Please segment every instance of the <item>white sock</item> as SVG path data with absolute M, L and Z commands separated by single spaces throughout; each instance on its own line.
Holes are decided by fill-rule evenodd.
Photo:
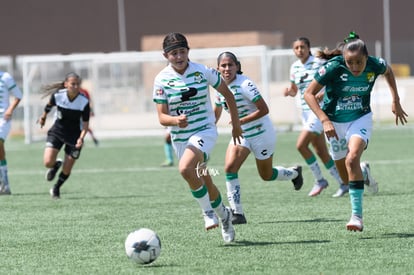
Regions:
M 308 165 L 313 175 L 317 181 L 319 181 L 323 179 L 323 176 L 319 165 L 317 161 L 312 162 L 314 163 L 308 164 Z
M 196 190 L 191 190 L 193 196 L 199 204 L 203 212 L 211 211 L 213 210 L 211 206 L 210 200 L 207 188 L 205 185 L 202 185 L 201 187 Z
M 276 180 L 282 180 L 280 181 L 287 180 L 291 180 L 297 177 L 298 176 L 298 172 L 291 167 L 292 168 L 287 168 L 279 166 L 277 166 L 273 167 L 277 170 L 278 174 L 276 178 Z
M 241 193 L 239 179 L 237 178 L 233 178 L 235 179 L 226 179 L 227 196 L 229 204 L 234 213 L 240 214 L 244 214 L 241 202 Z
M 214 209 L 215 212 L 220 219 L 224 219 L 227 218 L 227 214 L 225 205 L 223 203 L 219 203 L 221 204 L 215 208 Z
M 328 169 L 330 174 L 333 176 L 338 183 L 339 185 L 343 184 L 343 182 L 336 167 L 337 166 L 334 166 L 329 169 Z

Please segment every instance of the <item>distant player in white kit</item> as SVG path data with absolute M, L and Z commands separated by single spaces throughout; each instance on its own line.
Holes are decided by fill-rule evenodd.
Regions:
M 297 95 L 300 97 L 302 121 L 303 127 L 297 141 L 296 147 L 310 169 L 315 179 L 315 183 L 308 195 L 313 197 L 319 195 L 324 189 L 328 187 L 328 182 L 323 175 L 316 156 L 318 156 L 323 163 L 324 166 L 338 183 L 340 188 L 333 196 L 340 197 L 348 192 L 348 185 L 344 184 L 339 175 L 334 162 L 328 152 L 321 122 L 312 111 L 304 100 L 304 93 L 317 71 L 326 61 L 316 57 L 311 54 L 310 43 L 309 39 L 305 37 L 299 37 L 293 43 L 293 50 L 298 60 L 293 63 L 290 68 L 290 86 L 284 90 L 284 95 L 293 97 Z M 318 94 L 318 99 L 322 99 L 324 93 L 323 91 Z M 312 144 L 313 150 L 310 147 Z
M 5 149 L 4 143 L 11 129 L 11 119 L 14 111 L 18 105 L 21 100 L 22 96 L 22 92 L 16 84 L 14 79 L 9 73 L 0 71 L 0 195 L 10 195 L 11 193 L 10 187 L 8 179 L 8 170 L 6 158 Z M 14 100 L 10 103 L 10 96 L 14 96 Z

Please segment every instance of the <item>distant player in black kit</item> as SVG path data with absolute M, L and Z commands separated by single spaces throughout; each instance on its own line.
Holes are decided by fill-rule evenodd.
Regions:
M 45 106 L 44 111 L 38 121 L 41 127 L 45 126 L 46 116 L 55 105 L 57 109 L 54 123 L 47 133 L 47 137 L 46 146 L 44 152 L 44 163 L 45 167 L 49 168 L 46 174 L 46 179 L 51 182 L 55 177 L 60 167 L 62 166 L 62 170 L 59 175 L 56 183 L 50 191 L 52 198 L 56 199 L 60 199 L 60 188 L 69 177 L 75 162 L 79 157 L 84 141 L 84 139 L 88 131 L 90 112 L 90 107 L 88 98 L 80 93 L 80 86 L 81 80 L 80 76 L 74 73 L 68 73 L 65 78 L 64 81 L 48 85 L 43 87 L 43 92 L 45 96 L 50 96 L 49 102 Z M 63 161 L 57 158 L 59 152 L 64 145 L 65 156 Z

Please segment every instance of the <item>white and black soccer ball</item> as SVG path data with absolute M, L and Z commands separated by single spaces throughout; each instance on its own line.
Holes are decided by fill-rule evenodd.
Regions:
M 161 242 L 159 236 L 153 230 L 146 228 L 141 228 L 130 233 L 127 237 L 125 241 L 125 247 L 126 253 L 129 259 L 139 264 L 148 264 L 156 260 L 160 254 L 161 250 Z

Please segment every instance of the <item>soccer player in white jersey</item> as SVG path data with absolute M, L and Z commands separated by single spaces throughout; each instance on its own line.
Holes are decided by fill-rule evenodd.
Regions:
M 295 190 L 300 190 L 303 184 L 302 169 L 300 166 L 286 168 L 279 166 L 273 167 L 273 157 L 276 140 L 276 133 L 270 118 L 268 114 L 269 110 L 266 103 L 255 84 L 252 80 L 242 74 L 241 65 L 236 56 L 230 52 L 223 52 L 218 57 L 217 61 L 218 69 L 227 85 L 234 95 L 236 102 L 241 125 L 243 132 L 243 137 L 240 144 L 230 142 L 226 152 L 225 163 L 226 183 L 228 200 L 233 212 L 233 224 L 243 224 L 247 222 L 242 208 L 240 184 L 238 172 L 250 153 L 254 154 L 259 175 L 264 181 L 285 180 L 292 180 Z M 228 105 L 227 101 L 221 94 L 216 93 L 215 108 L 216 121 L 220 118 L 223 108 L 228 111 Z
M 64 81 L 48 85 L 43 88 L 45 95 L 50 95 L 49 100 L 44 109 L 44 111 L 38 121 L 41 127 L 45 125 L 47 114 L 51 111 L 53 107 L 57 108 L 54 123 L 48 131 L 43 161 L 46 168 L 49 168 L 46 173 L 46 180 L 51 181 L 54 179 L 61 165 L 62 169 L 58 176 L 57 182 L 50 190 L 50 194 L 53 199 L 60 199 L 60 189 L 70 175 L 73 167 L 80 154 L 88 130 L 90 114 L 90 107 L 88 98 L 80 92 L 80 88 L 81 80 L 80 76 L 73 72 L 66 75 Z M 57 158 L 60 151 L 64 147 L 65 156 L 63 161 Z
M 383 74 L 390 89 L 392 100 L 392 111 L 395 115 L 395 121 L 397 125 L 399 121 L 404 125 L 407 121 L 407 114 L 402 108 L 393 72 L 390 66 L 381 58 L 369 56 L 366 44 L 352 31 L 342 44 L 331 52 L 328 48 L 319 53 L 320 58 L 330 60 L 320 68 L 305 92 L 305 99 L 309 106 L 315 113 L 322 123 L 324 131 L 330 145 L 329 150 L 331 155 L 334 160 L 343 181 L 349 185 L 349 192 L 352 212 L 350 220 L 346 225 L 347 230 L 356 231 L 363 231 L 363 202 L 364 184 L 377 189 L 376 183 L 371 174 L 369 166 L 359 161 L 368 145 L 372 130 L 372 114 L 370 104 L 370 96 L 377 77 Z M 316 96 L 323 87 L 325 87 L 324 104 L 321 109 Z
M 209 92 L 209 86 L 215 87 L 228 101 L 233 125 L 232 134 L 234 142 L 239 142 L 242 134 L 235 101 L 231 92 L 227 87 L 216 70 L 190 61 L 188 56 L 189 48 L 186 36 L 174 32 L 165 36 L 163 43 L 163 54 L 169 63 L 155 78 L 154 82 L 153 97 L 156 107 L 160 124 L 169 127 L 173 146 L 178 159 L 178 166 L 180 173 L 188 184 L 193 196 L 199 204 L 203 213 L 206 231 L 218 227 L 219 223 L 217 216 L 221 219 L 222 235 L 225 242 L 233 242 L 236 233 L 231 222 L 232 218 L 231 210 L 223 204 L 219 190 L 213 183 L 206 167 L 208 157 L 215 144 L 218 135 L 215 123 L 215 119 L 211 104 Z
M 307 87 L 313 78 L 316 72 L 325 61 L 316 57 L 311 54 L 309 38 L 304 37 L 299 37 L 293 43 L 293 50 L 298 60 L 293 63 L 290 68 L 290 86 L 285 89 L 284 95 L 295 97 L 299 92 L 302 115 L 302 120 L 303 128 L 297 140 L 296 146 L 299 152 L 309 167 L 315 179 L 315 183 L 308 196 L 318 196 L 324 189 L 328 187 L 328 182 L 324 177 L 314 153 L 310 148 L 310 143 L 315 152 L 322 161 L 325 167 L 338 183 L 340 188 L 333 196 L 340 197 L 348 192 L 348 185 L 343 184 L 334 162 L 328 152 L 321 122 L 312 111 L 304 100 L 304 93 Z M 322 99 L 323 95 L 323 91 L 318 94 L 318 99 Z
M 5 149 L 4 143 L 11 129 L 11 121 L 13 113 L 16 108 L 21 100 L 22 96 L 22 92 L 16 84 L 14 79 L 8 72 L 4 72 L 0 71 L 0 195 L 10 195 L 11 193 L 10 185 L 8 179 L 8 170 Z M 15 97 L 11 103 L 10 101 L 10 96 Z

